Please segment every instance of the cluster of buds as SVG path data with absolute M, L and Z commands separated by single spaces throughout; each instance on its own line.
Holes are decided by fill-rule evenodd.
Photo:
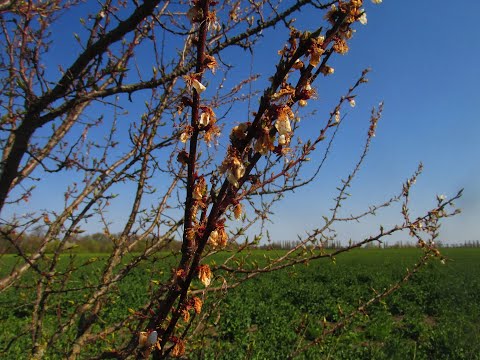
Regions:
M 377 125 L 378 121 L 380 118 L 383 108 L 383 103 L 380 103 L 379 108 L 376 112 L 374 108 L 372 111 L 370 121 L 370 125 L 368 135 L 370 137 L 375 137 L 375 132 Z

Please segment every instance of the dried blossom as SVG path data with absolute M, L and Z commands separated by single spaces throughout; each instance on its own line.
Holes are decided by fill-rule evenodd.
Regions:
M 208 113 L 204 112 L 203 112 L 200 117 L 199 124 L 200 125 L 203 127 L 205 127 L 209 124 L 210 120 L 210 115 Z
M 171 353 L 172 357 L 180 357 L 184 355 L 185 351 L 185 343 L 183 340 L 176 338 L 175 344 L 173 348 Z
M 218 233 L 218 246 L 223 248 L 224 247 L 226 246 L 228 240 L 228 236 L 225 230 L 224 226 L 221 226 L 217 229 Z
M 290 107 L 288 106 L 283 106 L 278 110 L 277 114 L 278 118 L 275 124 L 275 126 L 280 135 L 288 135 L 292 131 L 291 127 L 290 120 L 294 118 L 294 114 Z
M 196 22 L 201 22 L 203 19 L 203 10 L 199 7 L 195 5 L 191 8 L 188 11 L 186 15 L 189 20 L 192 24 Z
M 274 101 L 284 98 L 288 96 L 291 96 L 295 94 L 295 88 L 288 84 L 285 84 L 279 91 L 275 93 L 271 96 L 271 100 Z
M 182 143 L 186 143 L 191 137 L 193 134 L 193 129 L 190 125 L 186 125 L 184 129 L 180 136 L 180 140 Z
M 240 186 L 238 181 L 245 175 L 246 169 L 242 162 L 235 153 L 235 151 L 230 151 L 227 157 L 222 164 L 220 168 L 222 172 L 226 170 L 227 179 L 232 185 L 238 188 Z
M 293 69 L 297 69 L 298 70 L 303 68 L 304 67 L 304 63 L 299 59 L 297 59 L 293 65 L 292 67 Z
M 177 156 L 177 161 L 181 163 L 183 165 L 187 165 L 189 160 L 189 154 L 185 151 L 183 150 L 179 152 Z
M 208 69 L 210 69 L 213 74 L 215 74 L 215 72 L 218 66 L 218 64 L 214 56 L 208 54 L 204 54 L 205 58 L 204 64 L 206 65 Z
M 197 181 L 194 187 L 193 194 L 192 192 L 192 197 L 196 200 L 202 200 L 203 196 L 205 196 L 207 189 L 206 182 L 203 176 L 201 176 Z
M 216 248 L 218 245 L 218 241 L 219 235 L 218 237 L 218 232 L 217 230 L 213 230 L 210 234 L 210 235 L 208 239 L 208 244 L 209 244 L 214 248 Z
M 200 265 L 198 268 L 198 277 L 203 284 L 207 287 L 210 285 L 212 277 L 212 273 L 210 268 L 209 265 Z
M 333 46 L 333 50 L 338 53 L 343 55 L 347 53 L 349 50 L 349 48 L 347 42 L 343 39 L 338 37 L 334 39 L 336 40 L 335 41 Z
M 181 310 L 183 320 L 188 323 L 190 319 L 190 314 L 188 310 L 186 309 L 182 309 L 182 312 Z
M 334 74 L 334 68 L 327 65 L 326 65 L 324 66 L 320 69 L 320 72 L 325 76 L 329 75 Z
M 209 126 L 204 134 L 204 139 L 205 141 L 209 146 L 212 139 L 219 137 L 221 134 L 220 128 L 214 123 L 212 123 L 212 119 L 210 117 L 210 126 Z
M 139 333 L 138 343 L 139 347 L 145 347 L 147 343 L 148 335 L 148 333 L 143 331 Z
M 202 76 L 201 75 L 200 73 L 194 73 L 192 74 L 188 74 L 184 76 L 183 77 L 184 80 L 188 88 L 194 88 L 198 94 L 200 94 L 207 89 L 206 88 L 198 79 Z
M 230 135 L 230 139 L 233 141 L 240 140 L 244 140 L 246 137 L 249 125 L 251 124 L 249 123 L 241 123 L 233 128 Z
M 194 297 L 193 300 L 193 307 L 195 311 L 196 314 L 200 314 L 201 312 L 203 303 L 201 299 L 197 297 Z
M 270 134 L 270 132 L 268 128 L 264 128 L 261 134 L 257 140 L 254 146 L 254 150 L 262 155 L 267 155 L 269 151 L 273 150 L 274 148 L 273 138 Z
M 324 36 L 320 36 L 312 40 L 312 43 L 309 49 L 310 57 L 310 64 L 314 67 L 316 67 L 320 62 L 321 57 L 325 50 L 322 46 L 325 40 Z
M 202 112 L 200 116 L 199 125 L 202 127 L 207 127 L 210 123 L 210 125 L 214 125 L 216 122 L 216 116 L 212 108 L 207 106 L 201 106 L 201 108 Z
M 237 220 L 241 218 L 243 211 L 242 205 L 239 203 L 234 206 L 234 211 L 233 209 L 234 216 Z

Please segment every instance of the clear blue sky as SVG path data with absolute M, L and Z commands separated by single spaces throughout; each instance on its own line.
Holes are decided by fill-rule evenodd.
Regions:
M 480 92 L 479 88 L 480 78 L 480 32 L 477 15 L 480 11 L 480 3 L 473 1 L 384 1 L 379 6 L 366 2 L 368 24 L 358 30 L 351 43 L 351 51 L 336 67 L 335 77 L 348 85 L 364 67 L 372 67 L 369 84 L 359 91 L 358 108 L 350 112 L 348 122 L 364 122 L 369 108 L 383 99 L 385 108 L 370 155 L 352 191 L 353 196 L 349 203 L 353 210 L 374 201 L 386 199 L 388 194 L 395 193 L 403 180 L 407 178 L 419 162 L 423 162 L 425 169 L 415 188 L 412 207 L 421 211 L 434 204 L 435 194 L 454 195 L 459 188 L 465 188 L 464 196 L 457 204 L 463 211 L 462 215 L 445 220 L 441 239 L 451 243 L 480 239 L 478 224 L 480 217 Z M 318 212 L 325 197 L 319 196 L 318 202 L 311 202 L 312 194 L 323 194 L 323 180 L 319 179 L 313 187 L 290 198 L 290 205 L 280 211 L 277 218 L 280 224 L 290 223 L 291 228 L 280 226 L 274 237 L 290 237 L 305 224 L 314 224 L 318 218 Z M 349 153 L 356 151 L 358 133 L 356 128 L 349 132 L 345 125 L 341 140 L 335 147 L 341 154 L 341 163 L 349 161 Z M 344 237 L 358 238 L 358 234 L 366 233 L 373 223 L 365 223 L 353 228 L 344 229 Z M 393 213 L 383 218 L 386 223 L 393 221 Z M 294 214 L 288 209 L 296 208 Z
M 480 102 L 480 66 L 480 31 L 477 25 L 480 3 L 475 1 L 400 1 L 385 0 L 378 6 L 365 1 L 368 22 L 366 26 L 357 26 L 357 32 L 351 42 L 349 55 L 334 57 L 332 64 L 335 68 L 335 75 L 319 83 L 319 111 L 329 111 L 332 103 L 356 80 L 363 69 L 370 66 L 369 84 L 358 91 L 357 106 L 350 110 L 334 149 L 334 154 L 318 179 L 308 187 L 288 196 L 282 205 L 277 206 L 270 232 L 274 240 L 291 240 L 306 230 L 322 223 L 321 214 L 332 205 L 333 190 L 347 174 L 359 154 L 367 127 L 370 109 L 381 101 L 385 101 L 385 109 L 369 156 L 351 191 L 353 195 L 346 205 L 345 213 L 356 212 L 399 192 L 402 182 L 413 173 L 419 162 L 423 162 L 425 169 L 413 193 L 412 208 L 420 213 L 434 205 L 436 194 L 454 195 L 460 188 L 465 188 L 464 196 L 457 204 L 464 212 L 456 218 L 445 220 L 441 240 L 452 243 L 480 239 L 477 223 L 480 219 L 480 117 L 477 112 Z M 276 52 L 286 40 L 285 31 L 278 29 L 265 31 L 254 59 L 254 73 L 261 73 L 263 78 L 256 86 L 261 89 L 264 82 L 273 72 L 271 59 L 277 60 Z M 56 191 L 56 183 L 64 183 L 70 176 L 56 174 L 47 185 L 42 185 L 41 194 L 17 210 L 23 212 L 38 208 L 45 208 L 47 198 L 52 207 L 61 205 L 63 195 Z M 364 222 L 354 227 L 340 228 L 341 238 L 358 240 L 381 222 L 388 224 L 401 220 L 397 212 L 388 212 L 382 217 Z M 52 52 L 61 50 L 66 64 L 73 58 L 75 46 L 67 30 L 71 28 L 66 17 L 60 46 L 52 46 Z M 304 10 L 297 18 L 296 26 L 301 30 L 318 22 L 318 13 Z M 227 59 L 241 64 L 249 72 L 250 55 L 239 50 Z M 244 120 L 245 110 L 237 109 L 234 114 L 239 122 Z M 92 220 L 86 228 L 90 231 L 102 230 Z M 120 205 L 112 218 L 121 221 L 122 215 Z M 303 119 L 306 133 L 309 129 L 308 119 Z

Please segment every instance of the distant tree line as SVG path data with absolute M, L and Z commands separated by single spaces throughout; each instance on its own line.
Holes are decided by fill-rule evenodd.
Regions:
M 119 239 L 120 234 L 108 234 L 97 232 L 96 233 L 72 236 L 66 242 L 66 246 L 70 251 L 78 253 L 110 253 L 115 246 L 115 242 Z M 39 226 L 32 230 L 31 232 L 19 235 L 14 243 L 2 234 L 9 230 L 0 228 L 0 254 L 16 253 L 20 250 L 26 253 L 31 253 L 37 250 L 44 239 L 45 233 L 45 229 Z M 267 243 L 255 246 L 255 248 L 263 250 L 290 250 L 298 247 L 299 242 L 294 240 L 283 240 L 279 241 L 270 241 Z M 385 243 L 370 243 L 363 247 L 367 248 L 411 248 L 419 246 L 411 242 L 405 242 L 399 241 L 392 244 Z M 480 248 L 480 240 L 470 240 L 462 243 L 451 243 L 437 242 L 437 247 L 455 247 Z M 132 252 L 140 252 L 157 240 L 155 236 L 151 236 L 142 242 L 138 242 L 132 249 Z M 178 251 L 181 247 L 181 242 L 172 237 L 164 251 Z M 339 249 L 345 246 L 340 240 L 336 240 L 324 245 L 324 249 Z M 58 243 L 58 241 L 51 244 L 48 252 L 53 252 Z M 242 244 L 232 243 L 228 246 L 233 249 L 238 248 Z M 129 241 L 133 242 L 137 240 L 133 235 Z

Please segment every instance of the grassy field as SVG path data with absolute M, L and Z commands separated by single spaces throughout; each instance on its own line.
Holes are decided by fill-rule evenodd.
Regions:
M 211 326 L 200 329 L 195 338 L 187 344 L 189 359 L 284 359 L 295 349 L 319 337 L 324 329 L 339 320 L 357 306 L 361 300 L 365 300 L 402 277 L 406 267 L 411 267 L 420 252 L 415 249 L 361 249 L 338 257 L 336 262 L 322 261 L 269 274 L 254 279 L 233 290 L 229 290 L 221 304 L 209 304 L 217 307 L 208 320 Z M 312 359 L 480 359 L 480 249 L 459 248 L 442 251 L 450 259 L 445 266 L 436 261 L 430 264 L 412 279 L 408 284 L 381 303 L 373 306 L 364 314 L 358 317 L 338 334 L 328 337 L 318 345 L 310 348 L 297 358 Z M 31 274 L 19 287 L 13 288 L 0 295 L 0 352 L 14 337 L 19 339 L 10 344 L 7 352 L 0 353 L 1 359 L 15 359 L 28 358 L 29 336 L 27 328 L 31 321 L 32 301 L 34 295 L 27 285 L 34 279 Z M 153 270 L 157 279 L 165 277 L 169 270 L 141 268 L 132 273 L 125 284 L 119 286 L 111 296 L 111 308 L 102 314 L 102 322 L 109 323 L 129 309 L 140 305 L 147 295 L 146 288 L 152 277 Z M 60 308 L 63 316 L 67 316 L 82 294 L 71 293 L 58 298 L 58 303 L 52 305 L 51 318 L 53 322 Z M 83 268 L 82 272 L 70 280 L 70 284 L 92 282 L 100 275 L 98 262 Z M 5 264 L 14 261 L 13 257 L 3 257 L 0 272 L 8 268 Z M 79 255 L 76 261 L 86 261 L 86 255 Z M 74 334 L 65 333 L 65 341 Z M 48 358 L 56 358 L 54 349 Z M 58 349 L 65 345 L 59 340 Z M 259 259 L 265 254 L 259 251 Z

